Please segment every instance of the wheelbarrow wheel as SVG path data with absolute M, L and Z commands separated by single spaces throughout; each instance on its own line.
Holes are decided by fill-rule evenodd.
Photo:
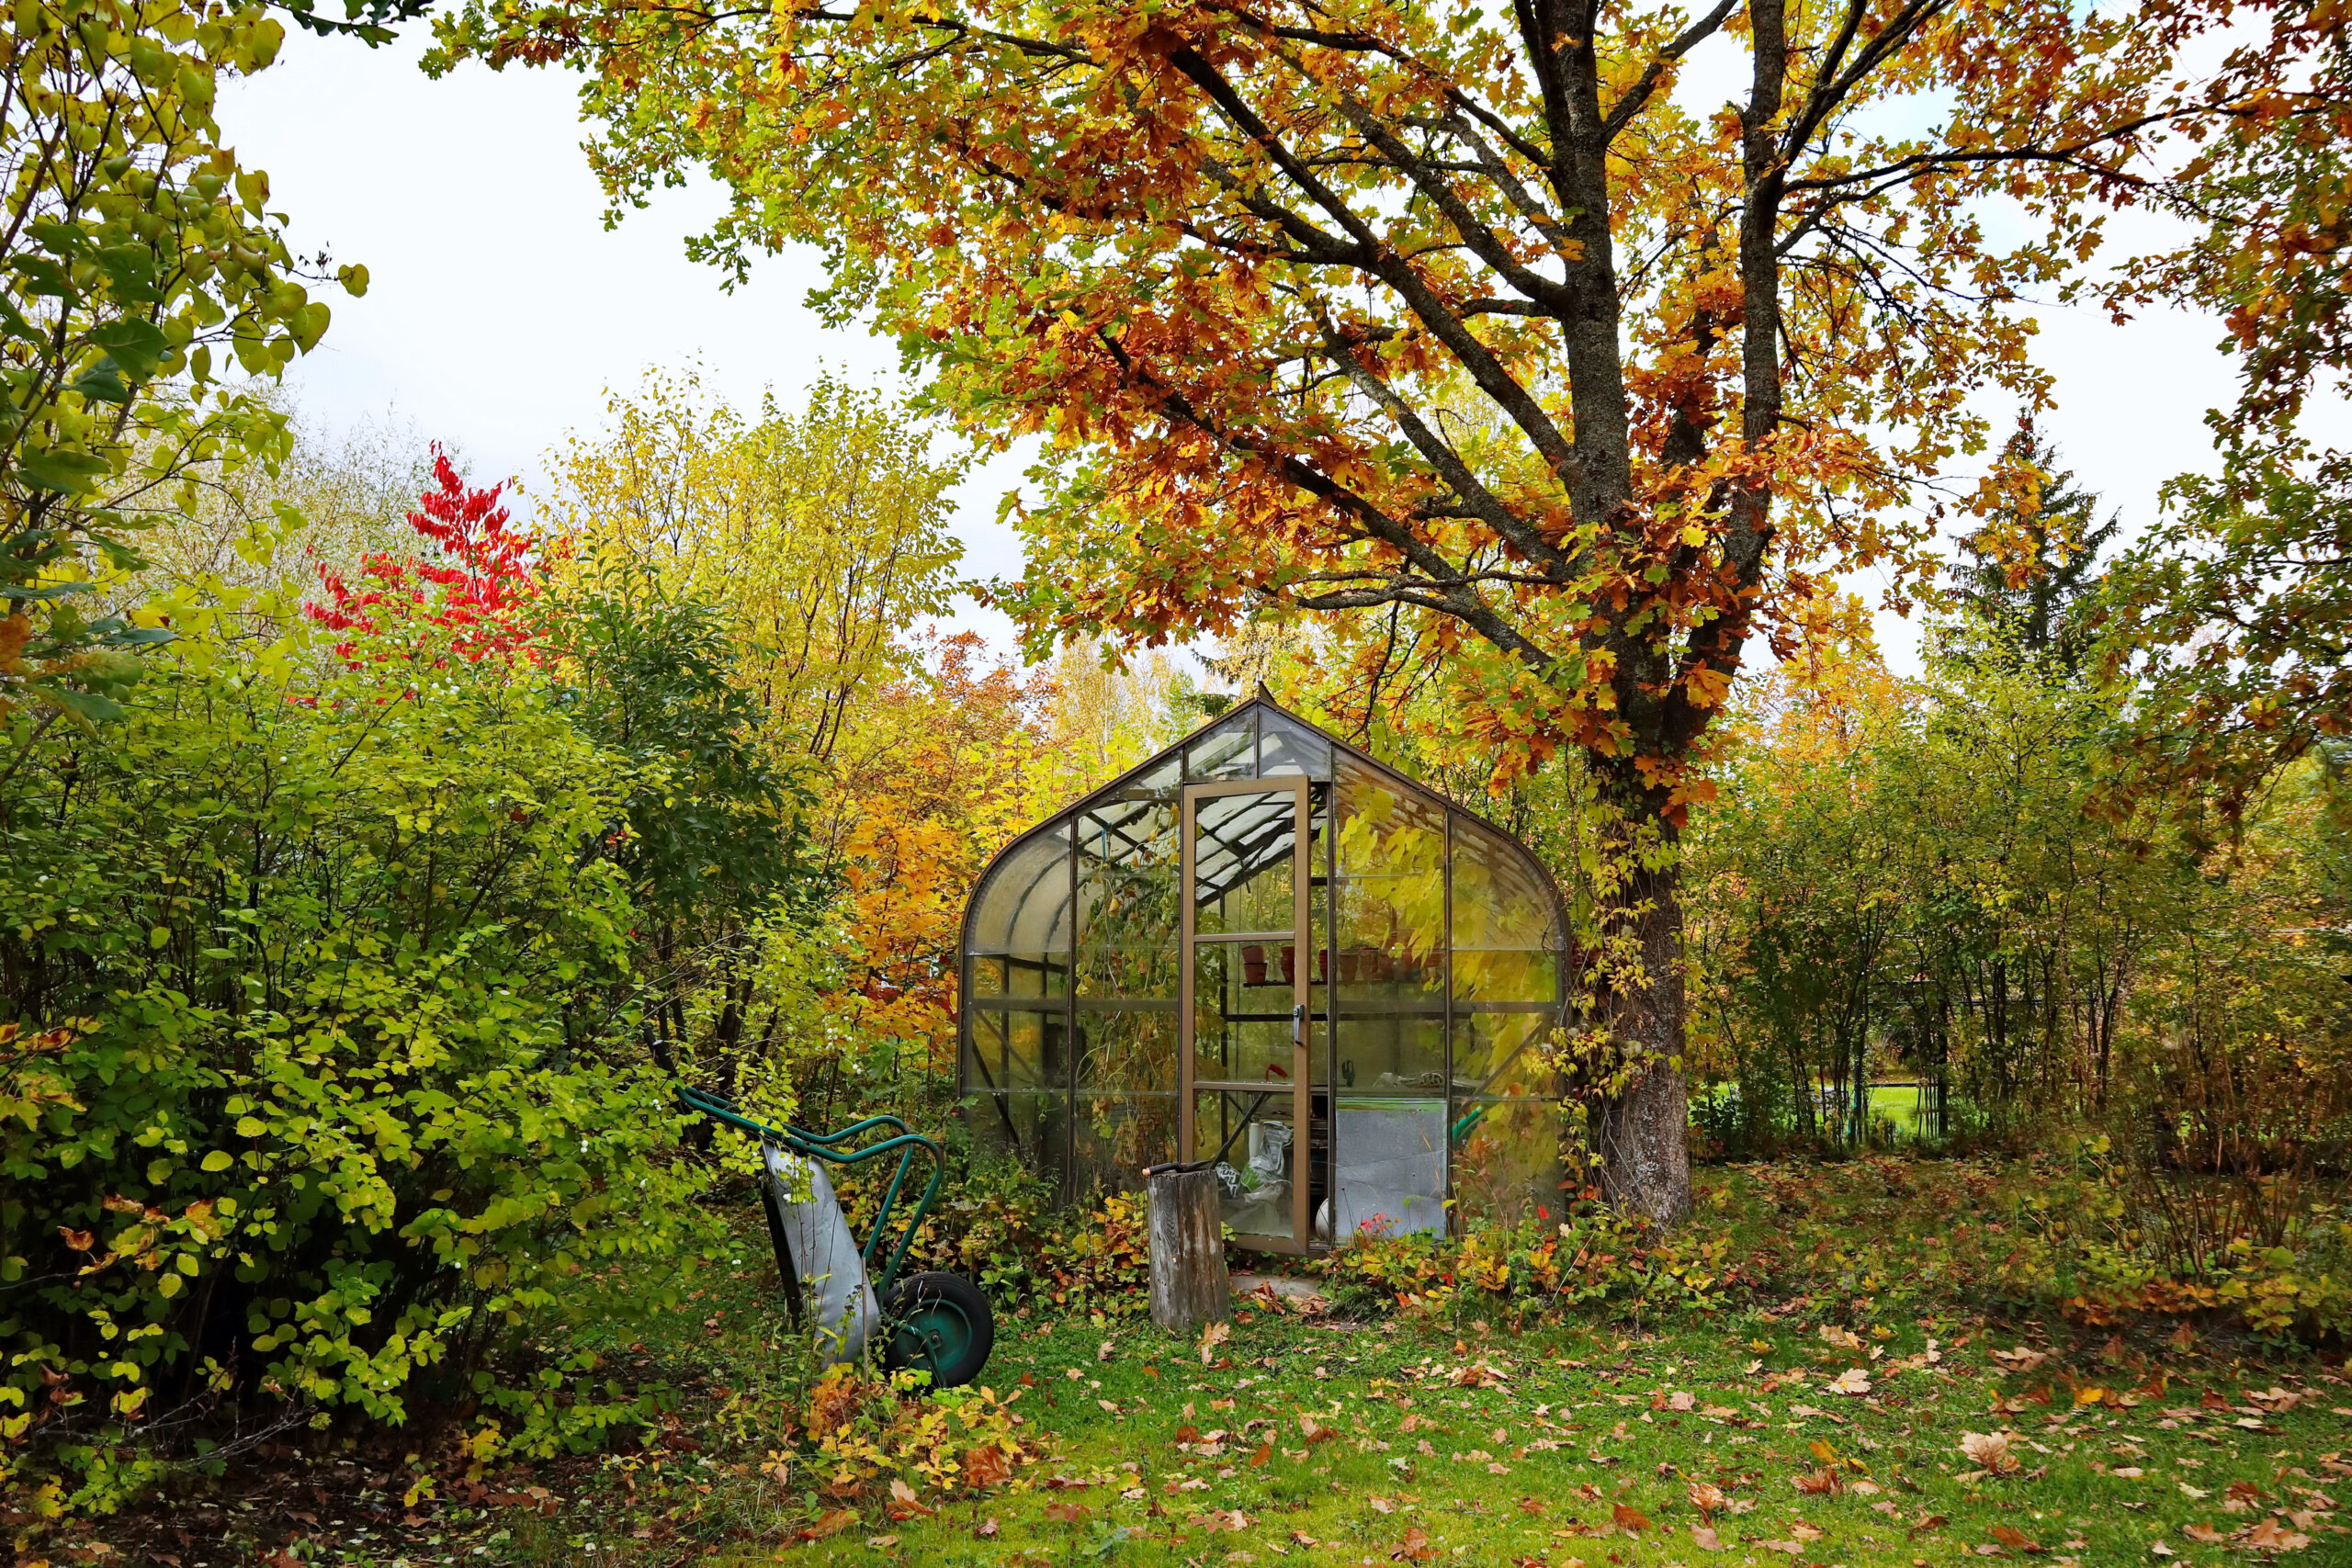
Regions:
M 957 1387 L 972 1382 L 984 1367 L 993 1348 L 992 1313 L 987 1299 L 976 1286 L 959 1275 L 926 1271 L 908 1277 L 895 1285 L 884 1305 L 885 1334 L 884 1362 L 888 1370 L 917 1369 L 930 1371 L 933 1388 Z

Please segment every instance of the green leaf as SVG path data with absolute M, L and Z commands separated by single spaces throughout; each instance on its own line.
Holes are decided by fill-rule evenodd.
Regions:
M 120 705 L 109 698 L 93 693 L 42 684 L 33 688 L 69 712 L 89 720 L 111 722 L 122 719 L 128 711 Z
M 202 1163 L 202 1169 L 209 1173 L 216 1173 L 230 1168 L 234 1162 L 233 1156 L 224 1151 L 215 1150 L 206 1155 Z
M 26 230 L 36 242 L 53 254 L 69 257 L 86 252 L 89 241 L 84 231 L 73 223 L 51 219 L 32 221 Z
M 29 487 L 71 494 L 86 493 L 96 477 L 108 470 L 107 461 L 91 454 L 67 448 L 19 453 L 15 472 Z
M 87 581 L 68 581 L 43 584 L 17 584 L 0 585 L 0 598 L 14 602 L 35 602 L 51 601 L 92 592 L 94 586 Z
M 142 303 L 155 303 L 161 299 L 155 284 L 154 252 L 143 244 L 104 247 L 96 253 L 96 262 L 107 277 L 110 291 L 119 301 Z
M 169 349 L 169 342 L 163 331 L 151 321 L 136 318 L 122 318 L 93 330 L 91 339 L 107 350 L 110 356 L 137 381 L 151 378 Z
M 6 292 L 0 292 L 0 325 L 5 325 L 8 336 L 18 339 L 39 342 L 44 336 L 6 296 Z
M 78 298 L 64 269 L 51 258 L 36 255 L 24 255 L 13 259 L 10 265 L 26 279 L 24 292 L 52 297 L 70 301 Z
M 86 370 L 72 383 L 71 389 L 92 400 L 125 405 L 131 400 L 132 390 L 123 380 L 116 362 L 109 356 Z

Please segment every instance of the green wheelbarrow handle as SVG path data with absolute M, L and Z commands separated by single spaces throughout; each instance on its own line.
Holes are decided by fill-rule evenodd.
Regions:
M 675 1098 L 687 1110 L 806 1158 L 820 1159 L 845 1167 L 859 1165 L 896 1151 L 899 1156 L 861 1255 L 877 1301 L 886 1299 L 917 1233 L 927 1219 L 944 1179 L 944 1156 L 936 1140 L 908 1131 L 902 1119 L 888 1113 L 868 1117 L 833 1133 L 819 1134 L 787 1123 L 779 1126 L 744 1115 L 725 1099 L 680 1084 Z M 891 1217 L 917 1155 L 929 1155 L 932 1173 L 878 1275 L 873 1266 L 877 1245 L 889 1231 Z M 877 1129 L 892 1129 L 891 1134 L 859 1147 L 842 1147 L 859 1136 Z

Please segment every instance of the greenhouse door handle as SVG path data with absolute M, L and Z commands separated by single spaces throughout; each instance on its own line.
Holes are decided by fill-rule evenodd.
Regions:
M 1293 1033 L 1293 1043 L 1295 1048 L 1304 1048 L 1306 1044 L 1305 1031 L 1307 1010 L 1305 1004 L 1295 1004 L 1292 1010 Z

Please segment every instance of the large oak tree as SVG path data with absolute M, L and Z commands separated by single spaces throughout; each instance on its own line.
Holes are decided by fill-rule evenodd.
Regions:
M 2091 255 L 2108 203 L 2132 197 L 2156 166 L 2155 138 L 2222 107 L 2176 69 L 2208 18 L 2177 5 L 2098 9 L 2059 0 L 1722 0 L 1709 8 L 1533 0 L 1487 7 L 1457 0 L 482 0 L 444 21 L 436 68 L 466 55 L 580 69 L 594 158 L 619 209 L 701 167 L 724 183 L 731 206 L 696 251 L 740 277 L 758 253 L 797 242 L 821 247 L 832 270 L 823 306 L 898 335 L 938 405 L 987 441 L 1051 437 L 1032 499 L 1017 509 L 1032 567 L 1006 598 L 1036 639 L 1109 633 L 1136 642 L 1226 629 L 1255 612 L 1419 617 L 1464 715 L 1514 767 L 1576 747 L 1645 841 L 1607 910 L 1624 964 L 1600 977 L 1594 1001 L 1632 1067 L 1604 1122 L 1614 1188 L 1660 1219 L 1688 1205 L 1679 921 L 1672 846 L 1710 721 L 1758 638 L 1791 645 L 1828 575 L 1876 565 L 1914 582 L 1927 540 L 1951 508 L 1991 511 L 2028 479 L 1983 461 L 1988 419 L 2047 401 L 2019 303 Z

